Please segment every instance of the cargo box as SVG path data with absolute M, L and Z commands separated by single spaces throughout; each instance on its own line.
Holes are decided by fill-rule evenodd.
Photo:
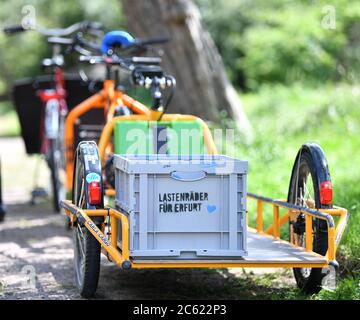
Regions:
M 204 154 L 204 149 L 203 134 L 201 124 L 197 121 L 120 121 L 115 123 L 114 142 L 115 153 L 120 154 Z
M 206 155 L 179 156 L 173 155 L 116 155 L 114 160 L 116 192 L 115 203 L 117 208 L 129 217 L 130 255 L 133 259 L 238 259 L 246 254 L 246 236 L 247 232 L 246 219 L 246 177 L 248 165 L 246 161 L 239 160 L 221 155 L 216 156 Z M 119 230 L 119 242 L 121 247 L 121 224 Z

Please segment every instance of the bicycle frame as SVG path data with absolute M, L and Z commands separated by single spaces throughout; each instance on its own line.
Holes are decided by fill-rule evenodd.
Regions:
M 44 114 L 41 120 L 41 152 L 45 157 L 47 163 L 51 173 L 51 179 L 53 195 L 53 204 L 56 212 L 60 212 L 59 201 L 65 197 L 64 188 L 65 182 L 60 178 L 65 175 L 61 173 L 65 170 L 64 139 L 64 125 L 66 116 L 68 112 L 68 108 L 66 102 L 67 92 L 65 88 L 64 71 L 62 67 L 63 63 L 59 45 L 53 45 L 53 56 L 49 64 L 45 64 L 52 68 L 53 76 L 53 85 L 51 89 L 39 90 L 37 93 L 44 106 Z
M 64 73 L 63 69 L 57 65 L 54 69 L 54 88 L 48 89 L 39 90 L 37 93 L 44 106 L 45 114 L 42 120 L 42 131 L 41 135 L 42 139 L 42 147 L 41 149 L 43 154 L 47 154 L 48 150 L 48 139 L 54 139 L 58 136 L 59 132 L 59 127 L 60 119 L 65 117 L 68 111 L 66 100 L 67 93 L 65 88 Z
M 116 121 L 141 120 L 156 121 L 159 117 L 161 113 L 157 111 L 150 110 L 146 106 L 122 92 L 115 89 L 115 82 L 112 80 L 105 80 L 103 89 L 80 104 L 71 110 L 66 119 L 65 126 L 66 169 L 67 181 L 67 189 L 71 191 L 72 185 L 74 142 L 74 130 L 75 124 L 78 118 L 93 108 L 103 108 L 107 121 L 100 138 L 99 145 L 100 157 L 103 164 L 107 148 L 111 149 L 110 140 Z M 211 136 L 210 130 L 206 124 L 202 119 L 191 115 L 173 114 L 165 114 L 162 118 L 163 121 L 199 121 L 202 127 L 204 135 L 204 142 L 209 154 L 216 154 L 217 150 Z M 134 112 L 133 115 L 114 117 L 114 114 L 116 105 L 124 105 Z M 107 194 L 113 194 L 113 191 L 107 189 Z

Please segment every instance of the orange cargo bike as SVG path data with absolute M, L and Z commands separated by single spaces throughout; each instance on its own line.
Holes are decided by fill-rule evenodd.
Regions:
M 105 64 L 108 73 L 103 89 L 74 108 L 67 117 L 65 129 L 67 153 L 67 188 L 72 191 L 72 199 L 61 203 L 75 232 L 75 279 L 81 295 L 88 297 L 94 294 L 97 288 L 100 268 L 100 252 L 122 269 L 141 268 L 222 268 L 226 267 L 293 268 L 297 284 L 306 294 L 320 291 L 325 276 L 331 268 L 337 268 L 336 251 L 348 219 L 348 210 L 333 206 L 331 179 L 326 158 L 322 149 L 317 144 L 305 144 L 299 149 L 292 171 L 287 199 L 277 200 L 248 193 L 246 189 L 247 162 L 233 158 L 232 167 L 220 167 L 219 160 L 229 161 L 228 157 L 219 155 L 210 130 L 203 120 L 193 115 L 173 114 L 166 113 L 168 103 L 163 102 L 164 92 L 175 88 L 175 79 L 164 72 L 160 66 L 160 59 L 155 57 L 134 57 L 132 50 L 144 49 L 144 43 L 123 32 L 112 32 L 103 37 L 102 56 L 84 57 L 87 62 Z M 106 121 L 98 142 L 82 140 L 75 150 L 74 141 L 74 127 L 78 118 L 95 108 L 103 108 Z M 135 86 L 141 86 L 150 90 L 153 103 L 150 109 L 120 90 L 117 81 L 118 69 L 127 72 Z M 190 128 L 196 133 L 190 142 L 181 137 L 177 145 L 170 135 Z M 271 206 L 273 211 L 273 222 L 265 226 L 263 222 L 263 206 Z M 135 132 L 140 134 L 143 148 L 132 149 L 133 141 L 128 137 Z M 252 215 L 256 215 L 256 228 L 247 227 L 247 223 Z M 182 147 L 196 147 L 192 152 L 184 153 Z M 247 204 L 255 200 L 255 209 L 251 212 Z M 159 139 L 162 132 L 166 138 Z M 120 47 L 121 55 L 115 52 Z

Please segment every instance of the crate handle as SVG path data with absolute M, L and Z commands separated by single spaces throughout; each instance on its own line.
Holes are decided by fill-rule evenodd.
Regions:
M 206 177 L 206 172 L 202 171 L 192 171 L 188 172 L 182 171 L 174 171 L 170 173 L 171 178 L 175 179 L 175 180 L 191 182 L 192 181 L 197 181 L 202 179 Z

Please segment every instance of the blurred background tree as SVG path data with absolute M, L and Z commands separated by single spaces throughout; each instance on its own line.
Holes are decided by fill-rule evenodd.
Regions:
M 264 0 L 228 0 L 224 1 L 210 0 L 195 0 L 202 14 L 204 23 L 210 32 L 223 59 L 228 76 L 236 87 L 245 91 L 255 91 L 265 84 L 291 84 L 300 82 L 306 85 L 318 85 L 328 82 L 344 81 L 353 83 L 359 81 L 360 67 L 356 60 L 360 52 L 360 2 L 343 0 L 318 0 L 287 1 L 279 0 L 268 1 Z M 16 0 L 10 1 L 0 0 L 0 27 L 21 22 L 22 17 L 21 10 L 24 5 L 33 5 L 36 10 L 36 16 L 38 23 L 48 27 L 64 27 L 82 19 L 94 19 L 103 22 L 106 30 L 125 28 L 125 20 L 118 0 L 99 0 L 90 2 L 85 0 L 63 2 L 46 0 Z M 36 33 L 19 35 L 9 38 L 0 32 L 0 95 L 8 92 L 10 86 L 16 78 L 39 74 L 39 61 L 49 53 L 48 48 L 42 37 Z M 336 5 L 336 28 L 330 30 L 320 26 L 324 14 L 321 9 L 326 5 Z M 129 27 L 141 33 L 141 24 L 136 28 L 130 22 Z M 132 7 L 126 6 L 129 15 Z M 122 0 L 126 5 L 129 0 Z M 178 1 L 184 3 L 188 1 Z
M 199 10 L 191 0 L 122 0 L 123 10 L 130 32 L 139 37 L 148 38 L 165 35 L 170 38 L 171 42 L 164 46 L 163 64 L 166 71 L 175 76 L 177 80 L 177 89 L 170 107 L 168 111 L 189 114 L 194 114 L 200 116 L 204 119 L 219 123 L 222 115 L 229 120 L 232 119 L 235 125 L 246 137 L 251 138 L 251 127 L 245 114 L 238 95 L 224 70 L 222 59 L 208 31 L 203 25 Z
M 269 0 L 194 0 L 199 8 L 206 26 L 210 32 L 223 59 L 228 75 L 235 86 L 248 91 L 258 90 L 262 84 L 280 83 L 289 84 L 300 82 L 311 85 L 336 81 L 359 82 L 360 66 L 357 62 L 360 51 L 360 2 L 343 0 L 305 0 L 299 1 Z M 94 19 L 103 22 L 107 30 L 125 28 L 126 24 L 119 1 L 113 0 L 88 1 L 84 0 L 63 2 L 47 0 L 0 0 L 0 27 L 21 22 L 22 17 L 21 10 L 24 5 L 33 5 L 36 9 L 36 15 L 38 23 L 48 27 L 64 27 L 82 19 Z M 39 61 L 49 53 L 48 48 L 42 37 L 35 33 L 19 35 L 9 38 L 0 32 L 0 94 L 5 93 L 14 79 L 26 76 L 32 76 L 39 73 Z M 320 26 L 324 14 L 321 9 L 326 5 L 334 5 L 336 9 L 336 28 L 329 30 Z

